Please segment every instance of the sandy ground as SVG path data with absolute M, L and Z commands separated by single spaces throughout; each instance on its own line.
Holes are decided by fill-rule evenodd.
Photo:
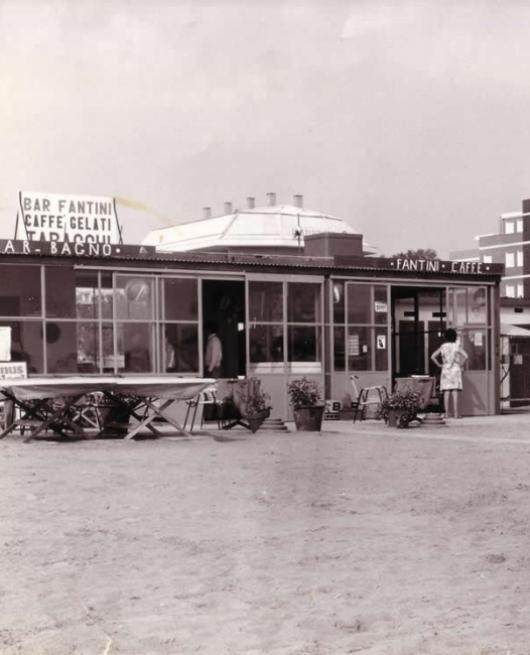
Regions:
M 394 430 L 374 421 L 356 425 L 328 422 L 323 433 L 238 433 L 233 441 L 165 439 L 135 442 L 108 440 L 72 443 L 36 442 L 25 444 L 10 438 L 0 442 L 1 598 L 0 653 L 7 655 L 110 655 L 263 654 L 280 655 L 367 654 L 528 655 L 530 645 L 530 415 L 457 420 L 444 429 Z

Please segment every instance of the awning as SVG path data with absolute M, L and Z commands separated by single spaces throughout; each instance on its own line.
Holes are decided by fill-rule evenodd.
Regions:
M 516 337 L 530 337 L 530 330 L 519 326 L 506 323 L 501 323 L 500 328 L 500 332 L 501 336 Z

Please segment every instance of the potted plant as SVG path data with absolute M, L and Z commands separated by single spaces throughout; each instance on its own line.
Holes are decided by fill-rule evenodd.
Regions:
M 223 400 L 222 409 L 223 414 L 222 419 L 225 425 L 225 430 L 238 424 L 249 429 L 254 433 L 257 431 L 265 419 L 269 417 L 270 413 L 270 396 L 261 389 L 261 381 L 255 377 L 250 377 L 247 379 L 238 381 L 234 384 L 230 395 Z
M 417 413 L 420 408 L 420 399 L 419 394 L 409 390 L 395 391 L 382 401 L 380 411 L 381 416 L 390 427 L 406 428 L 412 420 L 417 419 Z
M 288 392 L 293 410 L 294 419 L 297 430 L 310 431 L 320 431 L 324 412 L 325 406 L 321 399 L 320 389 L 315 381 L 303 377 L 291 381 L 288 386 Z
M 257 431 L 265 419 L 269 417 L 270 413 L 270 396 L 261 389 L 261 381 L 255 377 L 250 377 L 247 381 L 246 387 L 242 389 L 241 396 L 242 415 L 247 420 L 249 429 L 254 433 Z

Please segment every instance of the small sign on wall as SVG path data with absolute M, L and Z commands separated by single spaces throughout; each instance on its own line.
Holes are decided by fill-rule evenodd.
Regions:
M 359 356 L 360 352 L 360 340 L 358 334 L 353 334 L 348 336 L 348 355 L 354 357 Z
M 376 348 L 379 350 L 386 350 L 386 335 L 380 334 L 381 335 L 376 335 Z

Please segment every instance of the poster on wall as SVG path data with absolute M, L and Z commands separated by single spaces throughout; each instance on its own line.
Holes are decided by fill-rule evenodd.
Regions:
M 117 216 L 114 199 L 106 196 L 82 196 L 66 194 L 49 194 L 20 191 L 19 196 L 19 205 L 14 239 L 33 241 L 51 241 L 113 244 L 122 243 L 121 231 Z

